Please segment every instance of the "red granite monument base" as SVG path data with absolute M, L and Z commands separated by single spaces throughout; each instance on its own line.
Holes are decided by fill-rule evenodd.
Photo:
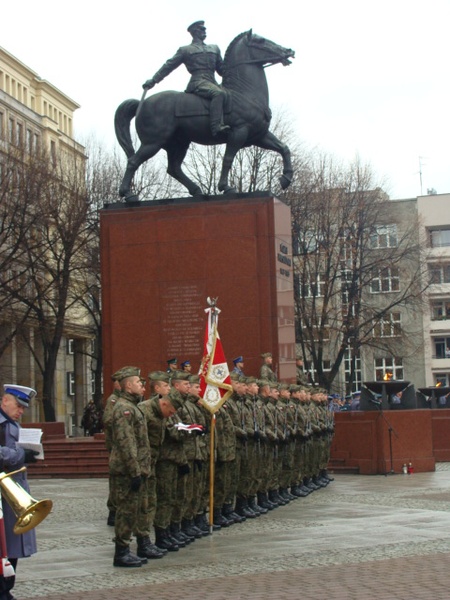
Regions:
M 243 355 L 246 375 L 259 375 L 262 352 L 272 352 L 278 377 L 286 381 L 295 381 L 295 342 L 290 207 L 269 194 L 216 196 L 205 199 L 184 198 L 165 201 L 143 202 L 134 207 L 120 203 L 106 206 L 101 212 L 101 250 L 103 354 L 106 395 L 111 387 L 109 375 L 124 365 L 138 365 L 146 376 L 150 370 L 166 369 L 168 358 L 177 357 L 178 361 L 191 360 L 192 372 L 197 372 L 201 361 L 206 320 L 205 312 L 207 296 L 218 298 L 220 335 L 230 368 L 234 357 Z
M 448 412 L 450 417 L 450 411 L 435 411 L 428 409 L 416 409 L 416 410 L 340 412 L 335 414 L 335 435 L 331 450 L 331 461 L 346 467 L 358 467 L 360 474 L 386 474 L 392 470 L 396 473 L 401 473 L 403 464 L 412 463 L 415 472 L 434 471 L 436 462 L 433 431 L 436 428 L 432 418 L 439 416 L 443 418 L 443 412 Z

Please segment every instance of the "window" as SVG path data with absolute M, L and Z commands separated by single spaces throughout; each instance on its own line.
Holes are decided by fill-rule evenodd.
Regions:
M 439 320 L 450 319 L 450 300 L 441 300 L 432 302 L 431 307 L 431 320 Z
M 299 232 L 298 238 L 294 240 L 294 248 L 295 248 L 293 253 L 298 255 L 312 253 L 318 251 L 321 244 L 323 244 L 324 238 L 320 233 L 314 230 L 307 230 L 305 231 Z
M 433 358 L 441 359 L 450 358 L 450 337 L 437 337 L 433 339 L 434 345 L 434 350 L 435 350 Z
M 371 293 L 395 292 L 400 290 L 399 281 L 399 269 L 396 267 L 387 267 L 375 273 L 373 279 L 371 283 Z
M 9 142 L 12 144 L 16 143 L 15 142 L 15 122 L 13 118 L 9 118 Z
M 346 305 L 351 302 L 353 303 L 357 300 L 359 291 L 358 282 L 359 281 L 357 275 L 353 271 L 349 270 L 343 270 L 340 275 L 341 279 L 341 299 L 343 304 Z
M 314 365 L 312 361 L 309 362 L 310 366 L 309 370 L 306 372 L 310 374 L 310 379 L 312 382 L 316 382 L 318 380 L 318 376 L 317 372 L 314 368 Z M 331 364 L 330 360 L 323 360 L 322 363 L 322 369 L 324 373 L 332 371 L 331 370 Z
M 308 283 L 301 284 L 301 290 L 300 290 L 302 298 L 317 297 L 323 297 L 325 289 L 325 281 L 324 275 L 319 273 L 315 277 L 315 281 L 313 280 Z
M 430 265 L 429 270 L 430 284 L 437 284 L 450 283 L 450 263 L 446 263 L 441 265 Z
M 90 370 L 91 378 L 91 386 L 90 384 L 91 391 L 91 395 L 94 396 L 95 394 L 95 371 Z
M 69 355 L 73 355 L 74 353 L 74 339 L 67 339 L 66 342 L 66 353 Z
M 430 246 L 433 248 L 441 247 L 450 246 L 450 229 L 444 229 L 440 230 L 434 230 L 430 231 Z
M 16 124 L 16 141 L 18 145 L 21 145 L 23 141 L 23 127 L 22 123 L 18 122 Z
M 68 372 L 66 373 L 67 381 L 67 395 L 70 396 L 74 396 L 75 394 L 75 372 Z
M 56 152 L 56 142 L 53 140 L 51 140 L 51 149 L 50 147 L 52 164 L 54 166 L 56 166 L 56 159 L 57 161 Z
M 352 349 L 348 348 L 345 352 L 344 359 L 345 381 L 348 384 L 350 381 L 351 374 L 353 369 L 353 379 L 351 389 L 351 391 L 357 391 L 361 389 L 362 382 L 361 363 L 361 359 L 359 353 L 355 353 Z
M 375 379 L 378 381 L 384 380 L 383 379 L 386 374 L 392 375 L 393 379 L 398 380 L 403 380 L 404 378 L 402 360 L 402 358 L 394 357 L 384 357 L 382 358 L 376 358 L 374 362 L 375 362 Z
M 449 384 L 449 374 L 445 373 L 436 373 L 434 376 L 435 380 L 435 384 L 439 384 L 438 383 L 442 386 L 448 386 Z
M 401 316 L 400 312 L 393 312 L 385 315 L 383 317 L 380 321 L 376 323 L 374 329 L 373 333 L 374 337 L 395 337 L 401 335 Z
M 387 248 L 392 248 L 397 247 L 397 224 L 391 224 L 389 225 L 382 225 L 376 226 L 375 231 L 370 237 L 370 246 L 372 249 Z

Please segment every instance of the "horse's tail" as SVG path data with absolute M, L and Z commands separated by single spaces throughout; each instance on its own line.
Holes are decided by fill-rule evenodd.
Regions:
M 114 123 L 116 136 L 119 143 L 128 158 L 135 154 L 130 132 L 130 124 L 132 119 L 136 116 L 136 112 L 140 101 L 134 99 L 130 99 L 121 103 L 117 109 L 115 114 Z

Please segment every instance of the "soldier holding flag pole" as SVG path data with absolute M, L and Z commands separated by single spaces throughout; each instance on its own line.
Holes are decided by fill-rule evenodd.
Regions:
M 215 455 L 214 451 L 215 419 L 215 414 L 232 393 L 232 389 L 229 370 L 224 353 L 218 331 L 218 316 L 220 311 L 217 307 L 217 299 L 207 297 L 209 308 L 205 309 L 207 316 L 207 322 L 204 341 L 204 351 L 199 373 L 200 379 L 200 391 L 201 403 L 211 414 L 210 439 L 210 506 L 209 519 L 210 531 L 212 534 L 213 528 L 214 502 L 214 463 Z

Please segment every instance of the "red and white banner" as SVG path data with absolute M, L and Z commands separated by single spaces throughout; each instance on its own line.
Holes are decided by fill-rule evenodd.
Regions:
M 205 309 L 207 316 L 207 323 L 204 342 L 204 351 L 199 373 L 200 377 L 200 395 L 202 399 L 202 404 L 208 409 L 211 414 L 217 412 L 222 405 L 232 393 L 232 389 L 229 370 L 224 353 L 217 326 L 219 310 L 214 304 L 211 308 Z

